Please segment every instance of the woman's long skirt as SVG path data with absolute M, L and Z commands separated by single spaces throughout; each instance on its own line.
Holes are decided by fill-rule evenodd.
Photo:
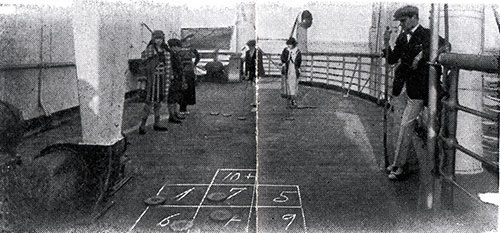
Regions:
M 293 99 L 296 97 L 298 90 L 298 78 L 297 73 L 295 67 L 294 68 L 292 63 L 290 66 L 286 74 L 282 75 L 281 86 L 282 91 L 281 94 L 282 98 Z
M 186 67 L 185 65 L 183 72 L 187 86 L 187 90 L 184 90 L 183 95 L 182 104 L 186 106 L 188 105 L 192 105 L 196 104 L 196 99 L 195 82 L 196 76 L 194 72 L 194 66 L 192 65 L 187 65 Z

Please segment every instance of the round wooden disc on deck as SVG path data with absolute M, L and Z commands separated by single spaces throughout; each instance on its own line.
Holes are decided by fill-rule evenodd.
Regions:
M 220 192 L 213 192 L 215 193 L 210 193 L 207 197 L 207 198 L 209 201 L 218 202 L 225 200 L 227 198 L 227 194 Z
M 166 200 L 164 197 L 160 196 L 153 196 L 148 198 L 144 201 L 146 205 L 151 206 L 159 205 L 163 204 Z
M 194 225 L 193 220 L 174 220 L 176 221 L 172 221 L 172 222 L 170 225 L 171 230 L 175 232 L 180 232 L 190 230 Z
M 302 105 L 304 106 L 298 106 L 295 108 L 300 109 L 314 109 L 318 107 L 316 106 L 308 106 Z
M 210 213 L 210 219 L 214 220 L 215 221 L 225 221 L 229 220 L 233 216 L 231 212 L 227 210 L 216 210 Z

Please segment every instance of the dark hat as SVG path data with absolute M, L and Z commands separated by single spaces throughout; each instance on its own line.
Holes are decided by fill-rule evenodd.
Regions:
M 182 44 L 180 40 L 179 39 L 175 39 L 176 38 L 172 39 L 169 39 L 167 42 L 168 46 L 171 47 L 182 47 Z
M 165 39 L 165 35 L 163 31 L 159 30 L 156 30 L 152 32 L 152 39 L 159 39 L 157 38 Z
M 401 20 L 402 18 L 407 17 L 411 17 L 417 15 L 418 17 L 419 12 L 418 8 L 414 6 L 408 5 L 403 7 L 402 7 L 397 10 L 396 11 L 393 16 L 395 21 Z
M 249 40 L 246 44 L 251 47 L 252 47 L 256 46 L 256 40 Z
M 192 39 L 194 36 L 194 34 L 190 34 L 188 35 L 182 39 L 181 38 L 181 42 L 182 42 Z
M 286 41 L 286 45 L 294 45 L 294 46 L 298 44 L 298 43 L 295 38 L 291 37 Z

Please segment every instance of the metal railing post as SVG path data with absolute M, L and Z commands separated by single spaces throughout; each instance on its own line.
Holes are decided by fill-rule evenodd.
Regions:
M 456 106 L 458 106 L 458 85 L 459 69 L 456 68 L 451 70 L 446 80 L 446 84 L 448 89 L 449 98 L 444 102 L 443 112 L 444 110 L 443 123 L 447 124 L 442 126 L 445 128 L 443 129 L 444 151 L 444 155 L 441 162 L 441 175 L 452 180 L 455 180 L 455 162 L 456 150 L 454 146 L 456 141 L 457 123 L 457 110 Z M 443 206 L 448 209 L 453 209 L 453 190 L 454 186 L 448 181 L 444 181 L 441 188 L 441 202 Z
M 389 166 L 388 149 L 388 137 L 387 133 L 388 129 L 388 110 L 387 106 L 389 101 L 388 99 L 389 97 L 388 93 L 389 89 L 389 70 L 390 66 L 389 61 L 389 54 L 387 51 L 385 54 L 385 64 L 384 89 L 384 101 L 383 106 L 384 110 L 383 115 L 383 136 L 384 158 L 384 169 L 388 167 Z M 389 49 L 389 40 L 384 38 L 384 46 L 388 51 Z M 388 33 L 390 29 L 388 26 L 386 29 Z
M 345 80 L 345 69 L 346 65 L 345 56 L 342 56 L 342 88 L 344 88 Z
M 439 43 L 439 4 L 431 4 L 431 20 L 430 24 L 431 34 L 431 42 L 429 62 L 430 63 L 428 81 L 428 96 L 429 118 L 427 133 L 427 142 L 428 158 L 424 158 L 428 161 L 420 164 L 427 164 L 428 167 L 424 170 L 426 172 L 432 166 L 435 173 L 440 168 L 435 166 L 439 164 L 439 157 L 437 151 L 439 151 L 437 146 L 438 124 L 438 109 L 437 105 L 438 97 L 437 89 L 438 81 L 438 76 L 436 63 L 438 55 Z M 432 185 L 431 179 L 429 179 L 429 183 L 424 182 L 425 187 L 424 190 L 426 196 L 431 196 L 434 191 Z M 434 204 L 433 199 L 426 199 L 425 208 L 432 208 Z M 432 174 L 427 174 L 423 173 L 424 176 L 432 176 Z
M 360 55 L 358 58 L 358 61 L 357 61 L 359 65 L 358 68 L 358 87 L 357 89 L 359 93 L 361 89 L 361 78 L 362 74 L 361 76 L 362 66 L 361 68 L 362 64 L 362 58 Z
M 270 75 L 271 73 L 271 68 L 272 56 L 269 56 L 268 59 L 268 70 L 267 74 Z
M 310 82 L 314 81 L 313 80 L 313 78 L 314 70 L 313 72 L 314 66 L 313 68 L 314 63 L 313 65 L 314 61 L 314 57 L 311 53 L 310 58 Z
M 329 78 L 330 64 L 330 59 L 328 58 L 330 58 L 327 54 L 326 58 L 327 62 L 326 60 L 327 64 L 326 71 L 326 84 L 329 85 L 329 80 L 330 82 Z

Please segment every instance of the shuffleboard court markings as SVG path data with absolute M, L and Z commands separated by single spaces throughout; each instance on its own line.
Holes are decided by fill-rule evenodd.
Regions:
M 200 209 L 208 194 L 216 178 L 219 173 L 220 169 L 218 169 L 214 175 L 211 181 L 211 182 L 207 188 L 205 193 L 201 201 L 198 206 L 196 211 L 192 219 L 194 220 L 198 214 Z
M 251 185 L 255 184 L 256 180 L 256 170 L 254 169 L 219 169 L 219 173 L 215 180 L 214 184 L 247 184 Z
M 171 186 L 167 185 L 165 189 L 159 194 L 167 199 L 163 205 L 174 205 L 176 204 L 181 205 L 198 205 L 204 194 L 208 185 L 204 186 Z
M 191 220 L 195 225 L 193 229 L 220 232 L 249 232 L 251 224 L 255 223 L 257 232 L 307 232 L 305 217 L 299 185 L 269 184 L 257 184 L 257 169 L 235 169 L 223 168 L 217 170 L 213 176 L 210 183 L 182 184 L 163 184 L 157 194 L 168 198 L 164 204 L 153 207 L 146 207 L 128 232 L 139 229 L 149 231 L 154 230 L 170 232 L 169 226 L 172 221 Z M 226 213 L 234 213 L 225 222 L 210 219 L 210 214 L 216 210 L 220 210 Z M 227 197 L 219 201 L 209 201 L 207 196 L 213 193 L 224 193 Z M 257 208 L 260 210 L 257 215 Z M 256 210 L 253 216 L 254 209 Z
M 207 186 L 207 187 L 211 184 L 203 184 L 199 183 L 201 184 L 167 184 L 166 187 L 181 186 Z M 253 184 L 219 184 L 215 183 L 211 185 L 214 186 L 246 186 L 251 187 L 255 185 Z
M 285 209 L 289 208 L 294 209 L 299 209 L 303 207 L 299 206 L 265 206 L 247 205 L 203 205 L 199 208 L 249 208 L 251 207 L 260 209 L 269 208 L 281 208 Z M 177 205 L 160 205 L 154 207 L 156 208 L 198 208 L 198 206 L 196 205 L 181 205 L 175 204 Z
M 196 208 L 158 208 L 154 207 L 149 209 L 142 219 L 135 227 L 133 232 L 174 232 L 171 228 L 171 224 L 178 221 L 191 221 L 191 218 L 196 210 Z
M 147 206 L 135 222 L 129 230 L 128 232 L 132 232 L 137 225 L 141 220 L 150 208 L 151 207 Z M 160 195 L 160 194 L 166 186 L 166 183 L 162 185 L 162 186 L 156 194 L 157 196 Z
M 259 208 L 258 214 L 259 218 L 257 223 L 259 228 L 259 232 L 271 232 L 275 233 L 286 232 L 302 233 L 307 232 L 303 224 L 303 217 L 301 213 L 301 208 Z
M 231 168 L 222 168 L 218 170 L 221 171 L 252 171 L 256 172 L 256 169 L 243 169 L 233 168 L 235 169 Z
M 210 188 L 209 195 L 215 193 L 222 193 L 226 195 L 226 199 L 219 201 L 211 201 L 207 197 L 201 206 L 223 205 L 230 206 L 236 205 L 241 206 L 252 206 L 252 198 L 254 190 L 254 187 L 228 186 L 215 186 L 215 185 Z
M 254 207 L 253 207 L 255 204 L 255 198 L 257 191 L 257 182 L 255 181 L 253 188 L 251 204 L 251 207 L 249 208 L 249 212 L 247 220 L 247 224 L 245 230 L 245 232 L 249 232 L 249 229 L 252 215 L 252 211 Z
M 300 202 L 299 191 L 296 185 L 259 185 L 259 191 L 258 200 L 259 206 L 301 206 Z
M 305 232 L 307 232 L 307 228 L 306 223 L 305 215 L 302 203 L 302 200 L 299 186 L 297 185 L 296 187 L 298 191 L 299 200 L 301 208 L 301 212 L 303 221 L 303 224 Z
M 215 208 L 207 206 L 201 209 L 198 216 L 194 221 L 196 227 L 200 229 L 203 232 L 247 232 L 247 219 L 249 214 L 248 209 L 250 207 L 238 208 Z M 219 219 L 214 219 L 211 215 L 217 211 L 222 211 L 230 213 L 225 218 Z

